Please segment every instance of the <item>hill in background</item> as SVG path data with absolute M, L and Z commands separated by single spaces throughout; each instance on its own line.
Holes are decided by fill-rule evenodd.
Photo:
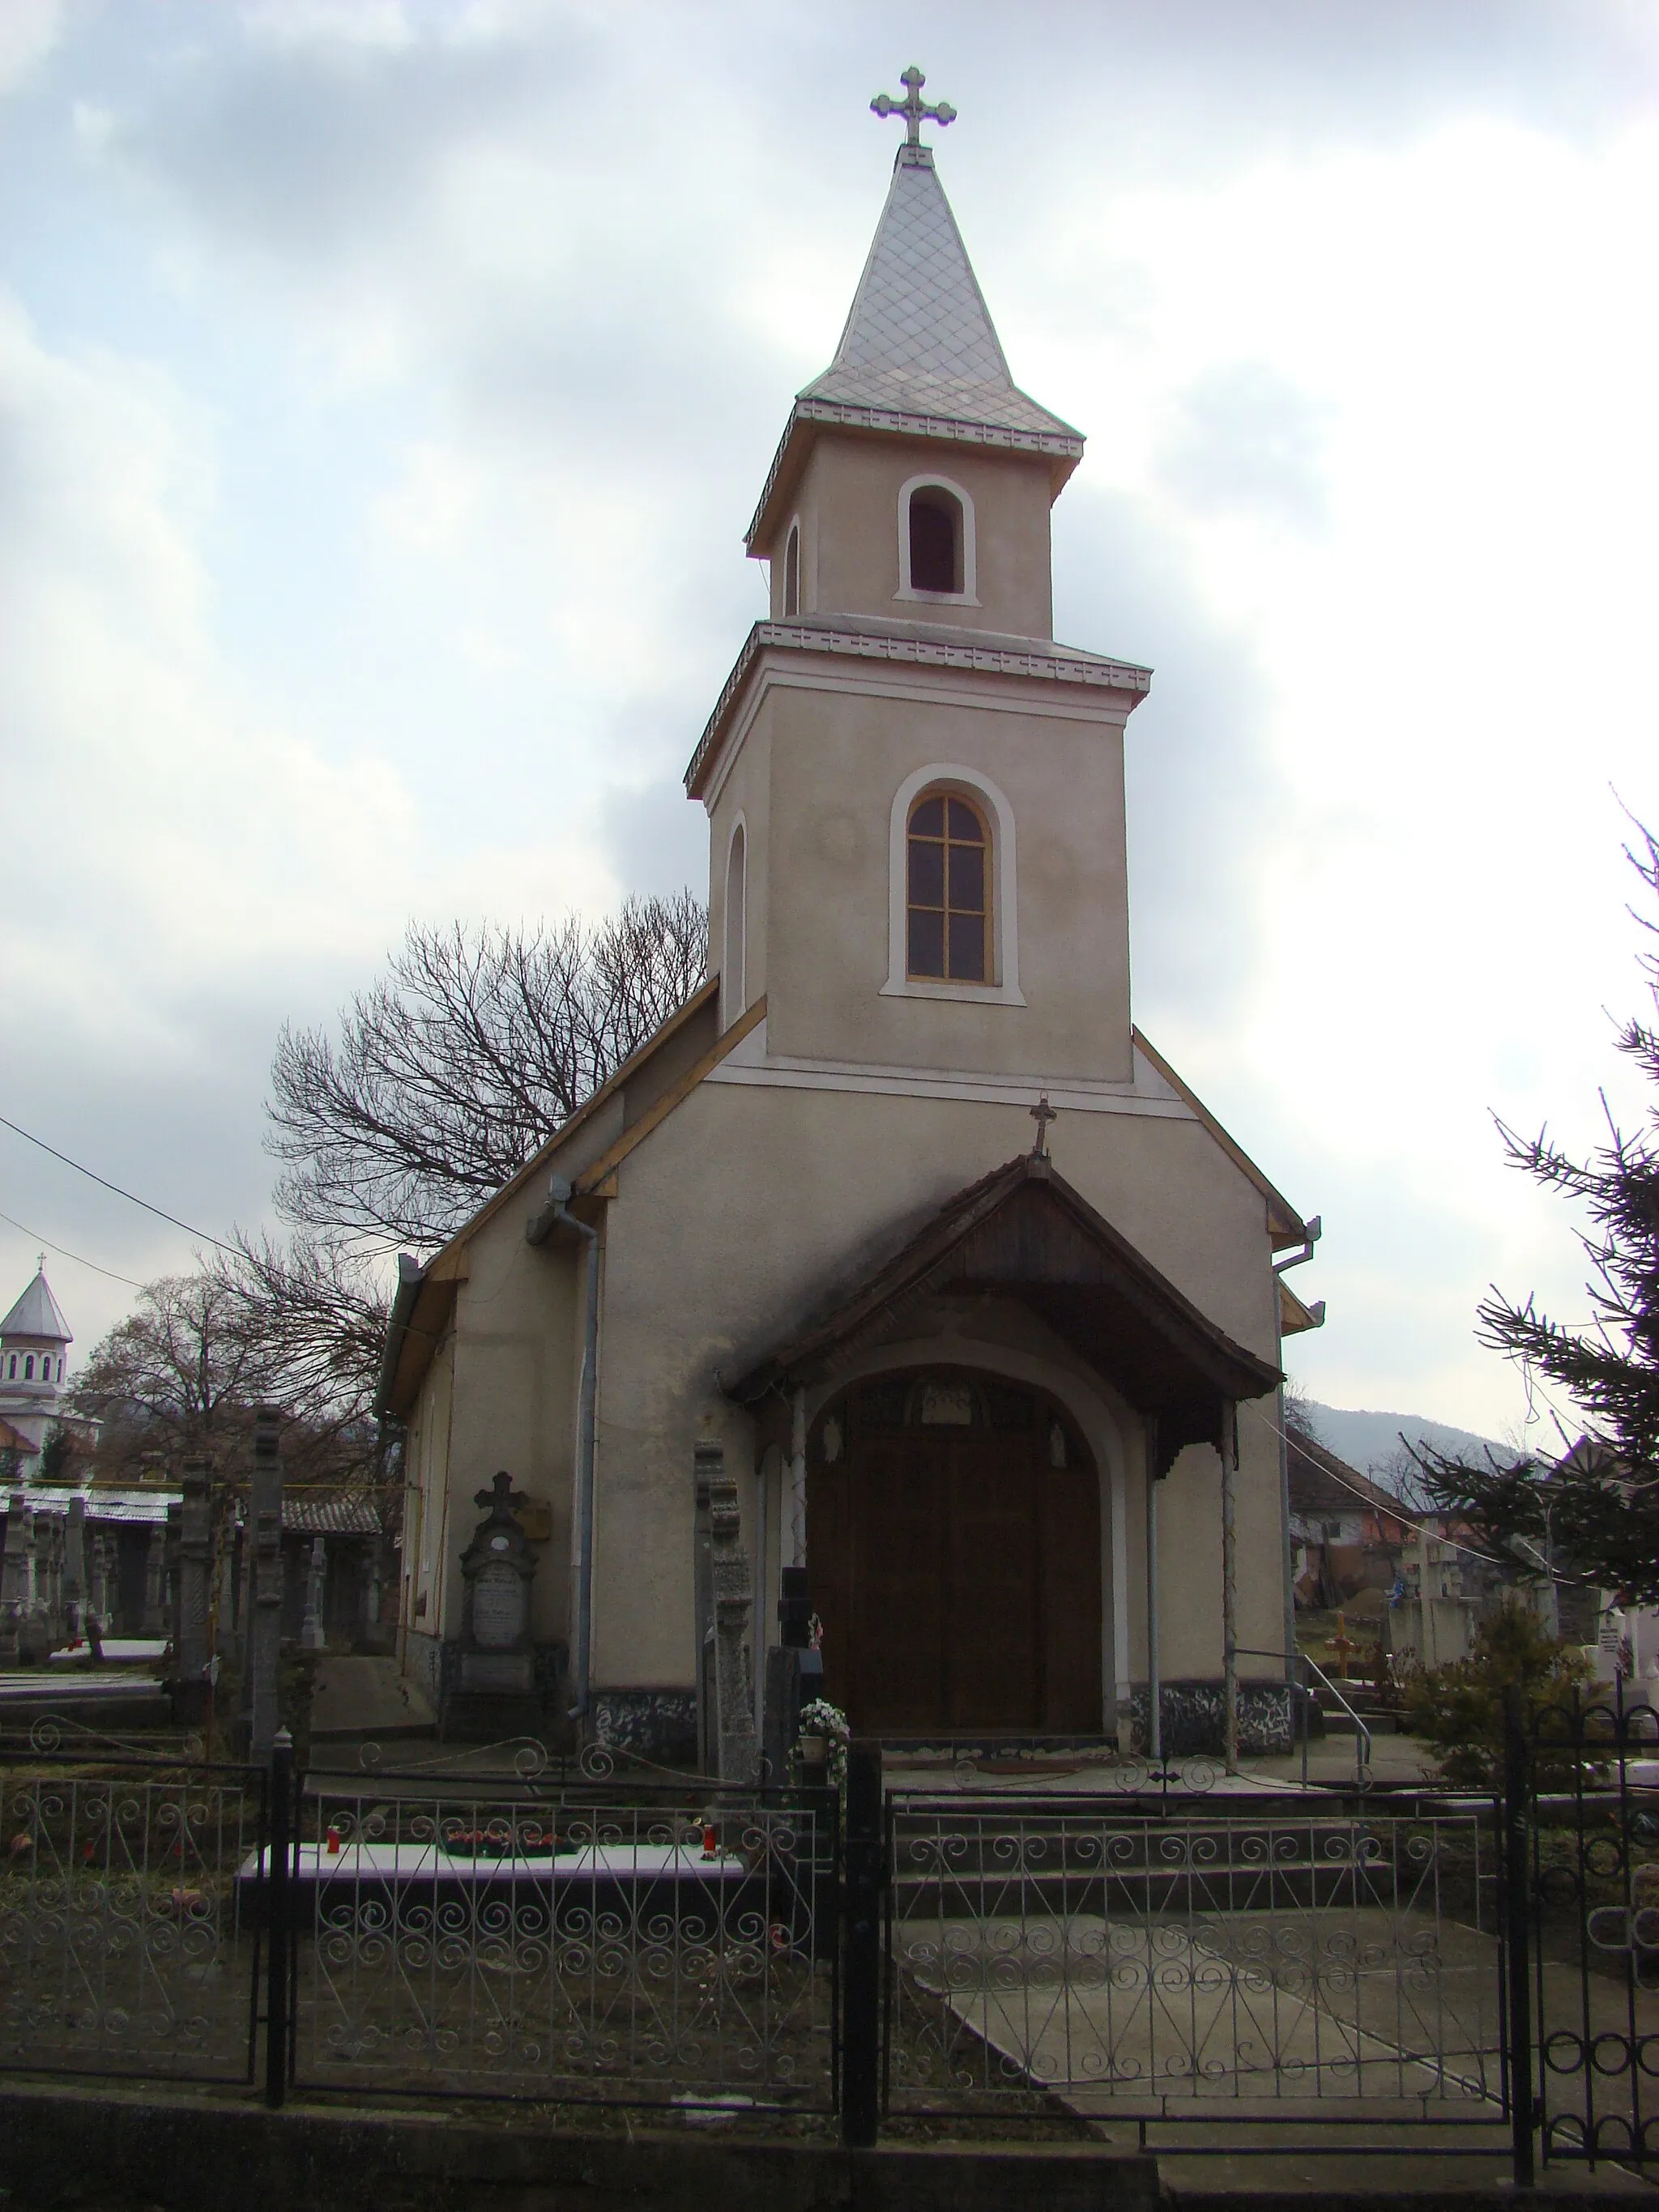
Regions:
M 1480 1461 L 1488 1448 L 1501 1453 L 1508 1449 L 1500 1441 L 1416 1415 L 1379 1411 L 1340 1409 L 1310 1401 L 1305 1407 L 1318 1440 L 1340 1458 L 1387 1485 L 1392 1462 L 1400 1450 L 1401 1434 L 1413 1446 L 1426 1445 L 1443 1453 L 1471 1455 Z

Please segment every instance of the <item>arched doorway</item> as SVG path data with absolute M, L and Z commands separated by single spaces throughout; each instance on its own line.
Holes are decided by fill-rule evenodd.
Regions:
M 864 1733 L 1091 1732 L 1102 1725 L 1100 1510 L 1097 1470 L 1073 1420 L 1047 1393 L 975 1370 L 934 1369 L 884 1375 L 853 1385 L 824 1407 L 809 1438 L 806 1553 L 811 1604 L 822 1620 L 826 1692 Z

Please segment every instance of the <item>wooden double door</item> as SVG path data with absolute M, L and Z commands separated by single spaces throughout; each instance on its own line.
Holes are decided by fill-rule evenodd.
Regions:
M 1024 1435 L 914 1427 L 848 1437 L 837 1462 L 809 1468 L 807 1555 L 811 1600 L 822 1621 L 826 1692 L 861 1733 L 1089 1732 L 1102 1726 L 1099 1483 L 1091 1463 L 1054 1465 L 1042 1427 Z

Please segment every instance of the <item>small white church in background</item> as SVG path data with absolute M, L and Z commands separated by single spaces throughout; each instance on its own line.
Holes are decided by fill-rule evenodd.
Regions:
M 42 1255 L 35 1276 L 0 1322 L 0 1451 L 16 1452 L 18 1474 L 25 1481 L 37 1478 L 47 1433 L 62 1412 L 67 1355 L 73 1336 L 46 1280 Z
M 908 1741 L 1146 1735 L 1155 1708 L 1170 1751 L 1219 1737 L 1230 1711 L 1246 1736 L 1272 1737 L 1287 1717 L 1288 1517 L 1278 1414 L 1282 1336 L 1317 1322 L 1283 1283 L 1274 1255 L 1310 1244 L 1304 1222 L 1133 1022 L 1123 750 L 1152 676 L 1132 659 L 1056 641 L 1051 619 L 1050 509 L 1083 457 L 1083 436 L 1015 386 L 927 145 L 918 73 L 908 72 L 905 142 L 835 361 L 794 399 L 747 536 L 770 574 L 771 610 L 744 641 L 684 777 L 709 826 L 710 981 L 441 1252 L 403 1262 L 382 1377 L 382 1409 L 408 1424 L 399 1650 L 432 1690 L 528 1684 L 578 1732 L 657 1758 L 708 1757 L 709 1641 L 738 1627 L 757 1701 L 775 1648 L 810 1644 L 855 1730 Z M 522 1550 L 502 1499 L 482 1528 L 480 1500 L 501 1469 L 521 1496 Z

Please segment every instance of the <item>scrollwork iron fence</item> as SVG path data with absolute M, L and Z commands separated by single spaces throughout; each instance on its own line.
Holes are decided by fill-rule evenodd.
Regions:
M 504 2095 L 567 2102 L 695 2101 L 828 2111 L 835 2100 L 836 1823 L 830 1792 L 799 1792 L 787 1802 L 611 1788 L 544 1790 L 533 1773 L 488 1784 L 379 1777 L 343 1786 L 313 1777 L 301 1801 L 290 1879 L 297 1932 L 294 2005 L 295 2079 L 309 2086 Z
M 238 1872 L 263 1846 L 265 1779 L 260 1771 L 97 1754 L 82 1743 L 71 1760 L 49 1730 L 36 1730 L 36 1741 L 0 1759 L 0 2068 L 214 2081 L 252 2079 L 259 1937 Z

